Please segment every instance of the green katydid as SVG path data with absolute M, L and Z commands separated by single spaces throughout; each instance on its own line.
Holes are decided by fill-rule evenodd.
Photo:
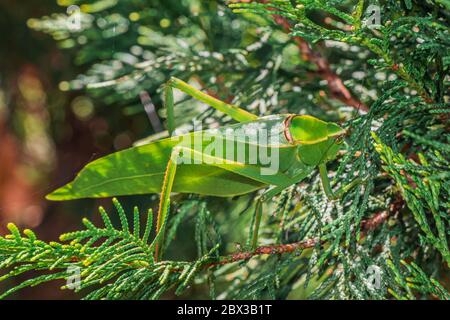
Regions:
M 174 132 L 174 108 L 173 89 L 176 88 L 226 114 L 238 122 L 215 130 L 196 131 L 186 134 L 156 141 L 146 145 L 138 146 L 103 157 L 88 164 L 72 182 L 56 190 L 46 197 L 51 200 L 64 200 L 82 198 L 92 198 L 136 194 L 161 193 L 156 231 L 162 234 L 158 241 L 160 246 L 164 233 L 165 222 L 169 211 L 171 192 L 227 197 L 250 193 L 260 189 L 270 187 L 257 201 L 252 243 L 253 247 L 257 245 L 262 203 L 276 195 L 288 187 L 303 180 L 318 167 L 324 191 L 328 198 L 337 199 L 350 189 L 362 181 L 358 178 L 336 192 L 332 190 L 327 173 L 326 163 L 336 157 L 340 148 L 345 130 L 336 124 L 323 121 L 312 116 L 289 114 L 258 117 L 238 107 L 221 101 L 176 78 L 171 78 L 165 86 L 165 104 L 169 134 Z M 270 155 L 277 161 L 276 167 L 267 160 Z M 161 249 L 156 249 L 155 260 L 161 255 Z M 266 139 L 258 139 L 257 135 L 262 136 Z

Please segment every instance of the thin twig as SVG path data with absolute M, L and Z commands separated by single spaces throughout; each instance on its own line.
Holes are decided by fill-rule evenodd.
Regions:
M 255 256 L 269 254 L 276 254 L 291 253 L 300 249 L 304 249 L 311 248 L 318 244 L 319 240 L 317 239 L 308 239 L 303 241 L 287 244 L 263 246 L 257 248 L 253 251 L 241 252 L 234 253 L 230 255 L 221 258 L 216 262 L 211 263 L 205 266 L 208 268 L 220 265 L 222 265 L 239 261 L 248 260 Z

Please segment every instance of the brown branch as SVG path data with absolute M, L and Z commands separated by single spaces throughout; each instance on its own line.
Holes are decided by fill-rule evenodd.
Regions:
M 293 39 L 301 51 L 303 60 L 313 62 L 317 67 L 317 72 L 323 79 L 327 81 L 332 97 L 356 109 L 364 110 L 366 113 L 369 109 L 365 104 L 351 95 L 350 91 L 345 86 L 341 78 L 335 73 L 331 69 L 327 59 L 317 52 L 314 52 L 306 41 L 302 38 L 298 36 L 294 36 Z M 278 15 L 273 15 L 275 21 L 282 26 L 285 31 L 289 33 L 291 29 L 289 22 L 285 18 Z
M 367 220 L 362 221 L 360 226 L 362 231 L 362 236 L 369 232 L 374 230 L 385 222 L 389 217 L 398 213 L 403 207 L 405 203 L 403 199 L 400 195 L 398 195 L 389 206 L 389 210 L 382 211 L 375 214 Z
M 254 251 L 240 252 L 235 253 L 228 256 L 222 257 L 219 261 L 208 264 L 206 268 L 222 265 L 239 261 L 248 260 L 255 256 L 269 254 L 276 254 L 291 253 L 297 250 L 302 249 L 312 248 L 318 243 L 319 239 L 308 239 L 303 241 L 287 244 L 263 246 L 256 248 Z
M 344 84 L 341 78 L 335 73 L 331 69 L 330 65 L 325 57 L 324 57 L 318 52 L 314 52 L 306 40 L 298 36 L 291 37 L 292 38 L 300 50 L 303 60 L 308 61 L 316 65 L 317 69 L 317 74 L 323 79 L 327 81 L 332 98 L 336 99 L 347 105 L 359 110 L 367 112 L 370 109 L 362 102 L 353 96 Z M 291 33 L 291 25 L 285 17 L 274 14 L 272 16 L 275 22 L 282 27 L 286 33 Z M 241 0 L 238 2 L 250 2 L 253 0 Z M 267 0 L 257 0 L 262 3 L 267 3 Z
M 389 216 L 389 212 L 387 211 L 382 211 L 375 214 L 367 220 L 363 220 L 361 223 L 361 229 L 363 230 L 363 234 L 364 234 L 375 229 L 382 224 L 387 220 Z

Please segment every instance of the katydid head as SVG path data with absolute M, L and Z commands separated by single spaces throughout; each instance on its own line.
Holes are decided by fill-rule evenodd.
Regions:
M 338 152 L 342 145 L 343 141 L 343 137 L 345 134 L 345 130 L 336 124 L 331 122 L 326 122 L 311 116 L 305 115 L 293 115 L 286 120 L 286 138 L 292 143 L 298 145 L 298 155 L 301 161 L 308 165 L 317 165 L 332 160 L 337 156 Z

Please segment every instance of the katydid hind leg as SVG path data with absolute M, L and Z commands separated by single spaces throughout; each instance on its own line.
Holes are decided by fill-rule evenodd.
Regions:
M 175 88 L 196 99 L 226 114 L 238 122 L 244 122 L 256 120 L 257 116 L 245 110 L 234 105 L 229 104 L 215 98 L 199 90 L 185 82 L 179 79 L 173 77 L 165 84 L 165 107 L 167 108 L 168 128 L 171 135 L 175 127 L 174 122 L 174 110 L 173 89 Z
M 159 237 L 155 246 L 155 261 L 158 261 L 162 255 L 165 229 L 168 216 L 170 208 L 170 196 L 175 178 L 177 167 L 177 160 L 180 154 L 180 150 L 178 148 L 174 148 L 172 152 L 171 156 L 168 162 L 165 173 L 161 193 L 157 221 L 156 232 Z

